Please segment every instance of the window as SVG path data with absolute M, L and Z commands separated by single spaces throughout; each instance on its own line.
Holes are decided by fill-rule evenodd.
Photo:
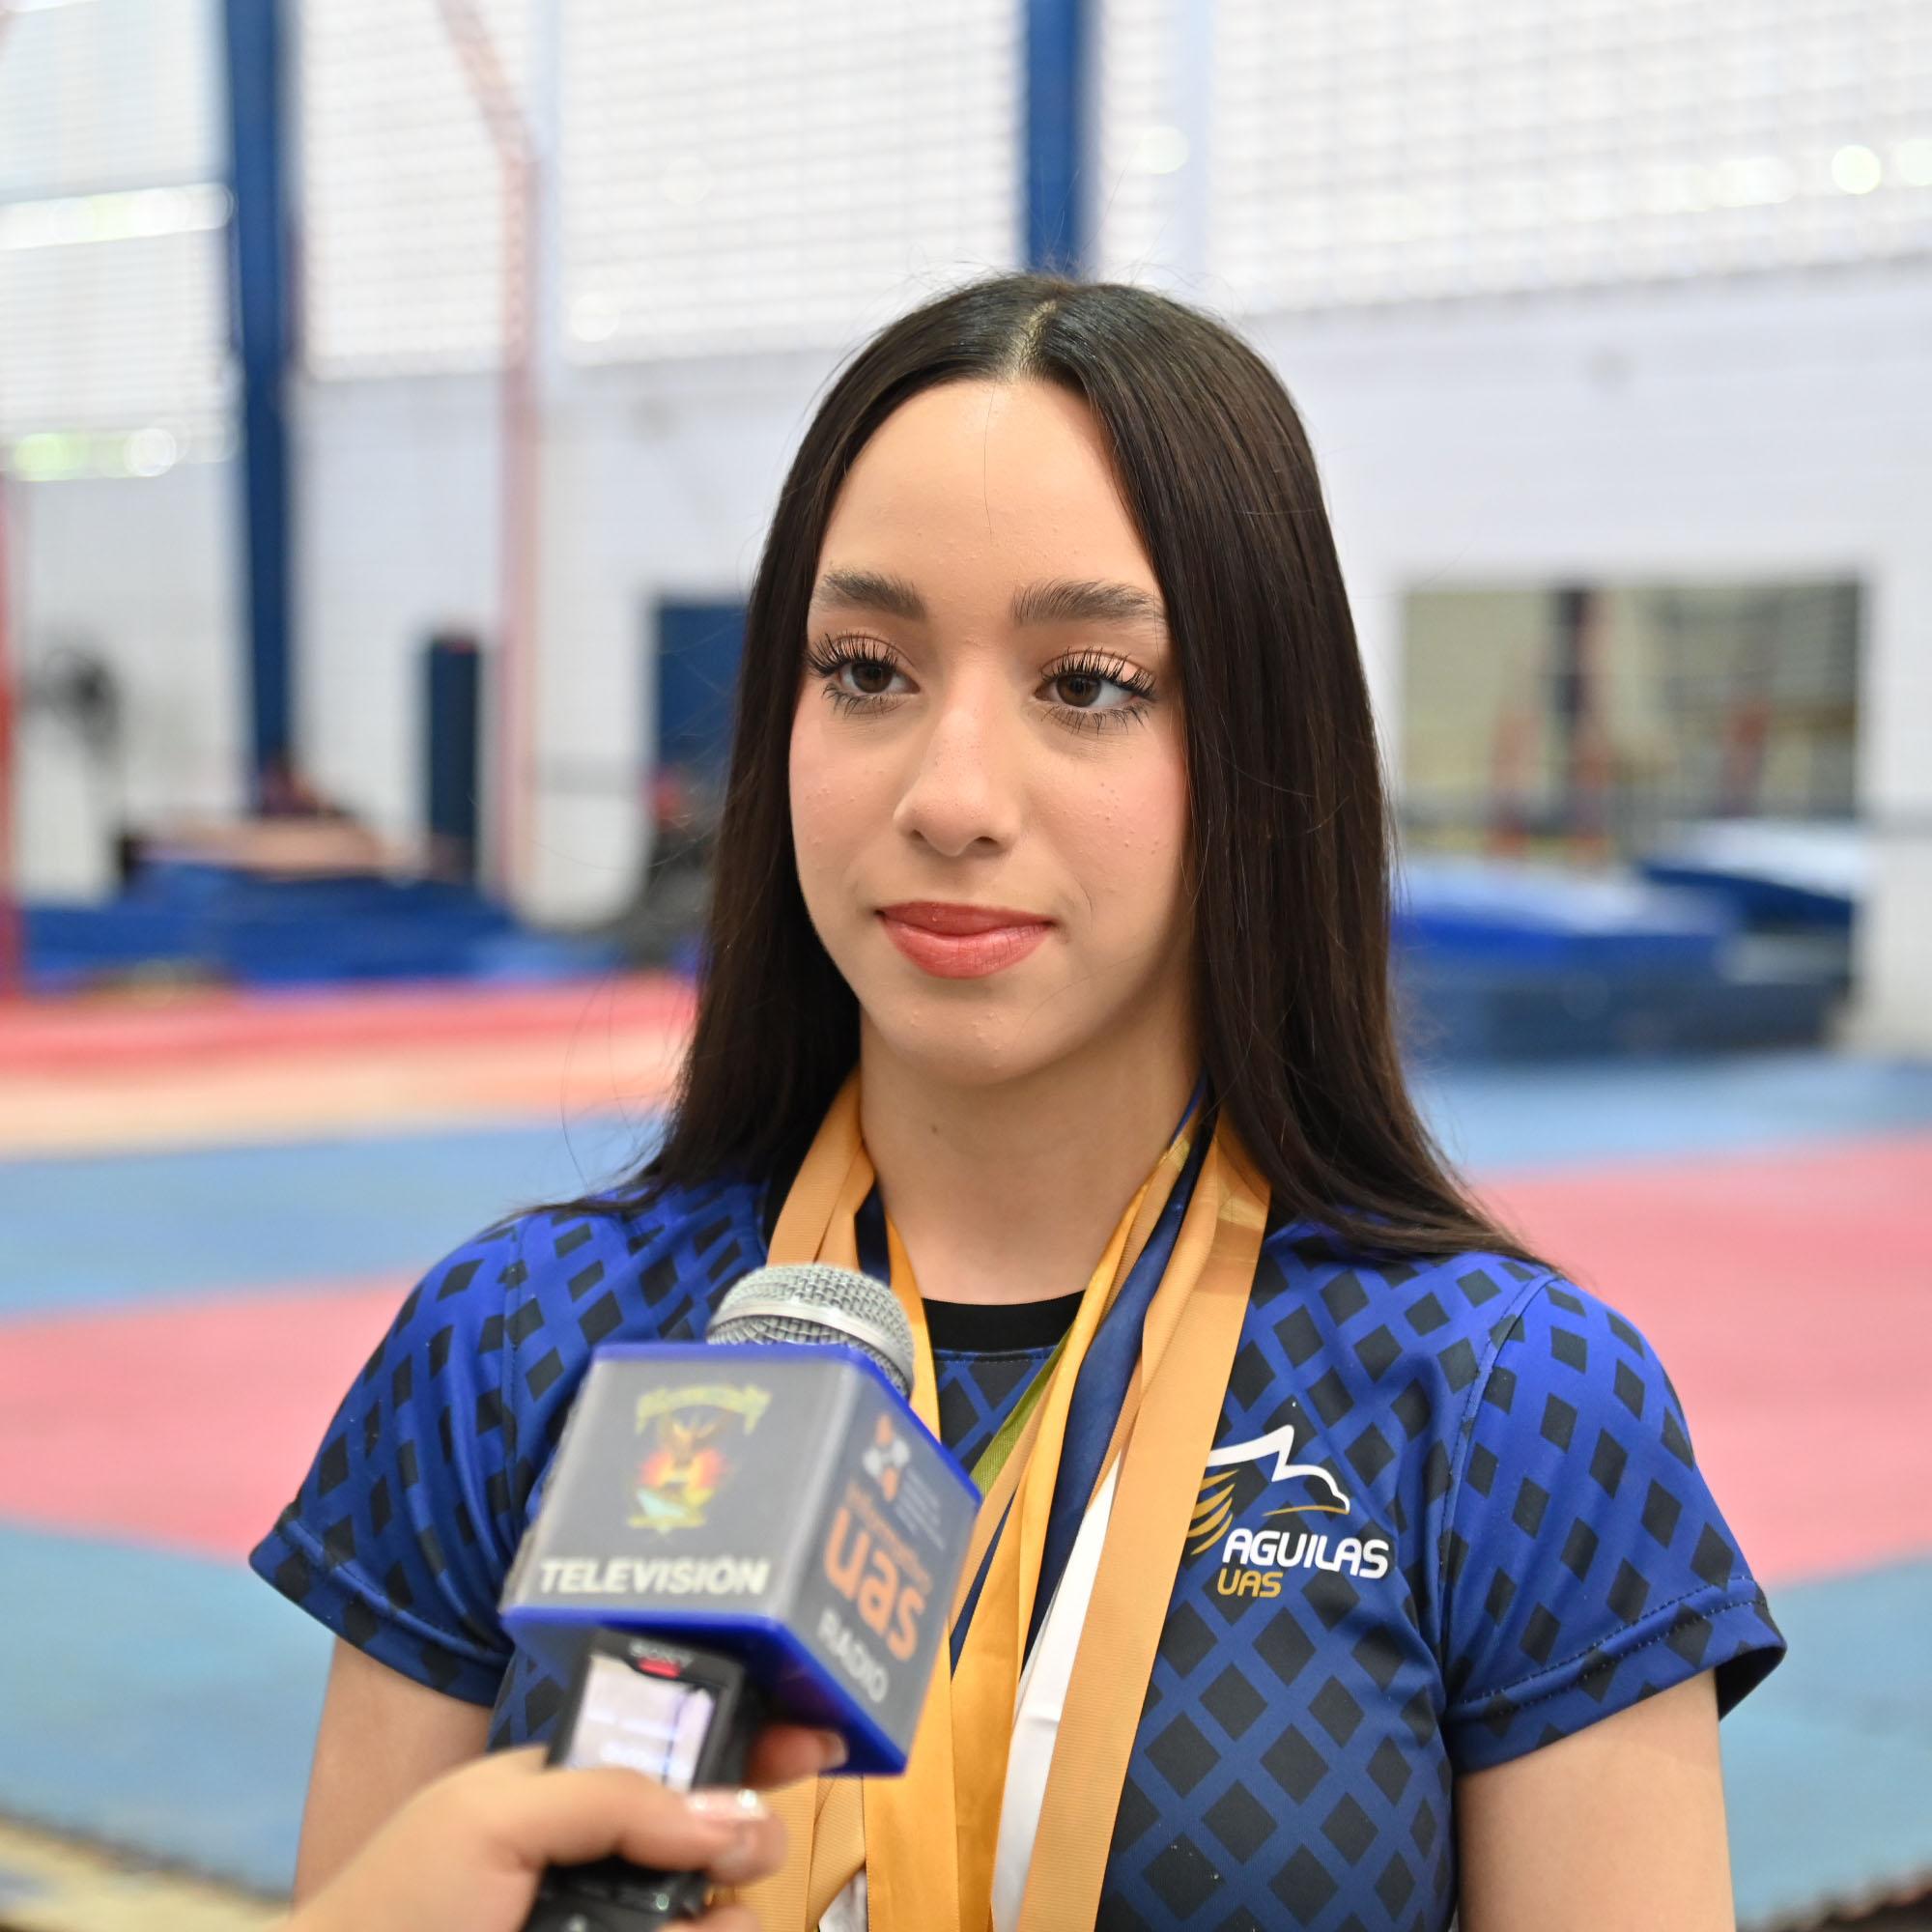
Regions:
M 945 8 L 906 7 L 894 0 L 575 0 L 560 10 L 518 0 L 478 0 L 477 10 L 552 175 L 545 294 L 562 355 L 582 365 L 704 353 L 842 345 L 931 289 L 1019 259 L 1021 92 L 1019 0 L 954 0 Z M 311 0 L 299 10 L 308 366 L 324 376 L 484 368 L 500 358 L 504 297 L 501 169 L 437 4 L 392 7 L 384 0 Z
M 303 350 L 309 370 L 323 377 L 483 369 L 500 357 L 504 308 L 502 186 L 499 160 L 437 0 L 307 0 L 298 7 L 302 197 Z M 533 49 L 529 0 L 476 0 L 475 12 L 509 86 L 528 113 Z
M 955 0 L 944 7 L 907 6 L 900 0 L 736 0 L 727 8 L 709 0 L 577 0 L 568 16 L 562 66 L 565 337 L 571 356 L 588 362 L 709 351 L 844 344 L 938 287 L 1016 265 L 1021 244 L 1019 0 Z
M 227 453 L 228 336 L 225 154 L 213 0 L 29 0 L 0 31 L 0 439 L 10 444 L 10 467 L 27 477 L 157 473 L 185 456 Z
M 1891 258 L 1932 248 L 1932 13 L 1918 0 L 1738 0 L 1691 6 L 1677 0 L 1216 0 L 1211 57 L 1211 191 L 1201 201 L 1210 293 L 1246 311 L 1287 311 L 1580 287 Z M 1104 109 L 1110 185 L 1151 128 L 1159 149 L 1157 109 L 1129 56 L 1160 0 L 1107 0 L 1103 39 L 1125 50 Z M 1140 258 L 1153 242 L 1140 196 L 1124 182 L 1101 226 L 1102 262 L 1110 270 Z

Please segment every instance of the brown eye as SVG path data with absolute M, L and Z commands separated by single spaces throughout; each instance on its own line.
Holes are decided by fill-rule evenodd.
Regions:
M 863 696 L 883 696 L 890 690 L 895 671 L 891 665 L 875 659 L 853 659 L 845 667 L 847 675 L 854 690 Z
M 1155 680 L 1150 672 L 1126 659 L 1086 651 L 1061 660 L 1057 666 L 1044 666 L 1037 695 L 1047 702 L 1048 715 L 1069 730 L 1092 732 L 1144 722 L 1155 700 Z

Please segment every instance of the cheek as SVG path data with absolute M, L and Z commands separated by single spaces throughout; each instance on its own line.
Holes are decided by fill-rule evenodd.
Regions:
M 803 879 L 834 872 L 860 848 L 890 809 L 877 775 L 868 774 L 864 760 L 853 758 L 848 748 L 836 747 L 819 712 L 807 697 L 795 715 L 789 753 L 788 783 L 794 843 Z
M 825 855 L 833 840 L 838 815 L 834 808 L 833 769 L 812 718 L 802 704 L 795 717 L 790 743 L 788 776 L 790 807 L 794 842 L 802 868 Z
M 1187 793 L 1184 765 L 1177 750 L 1142 760 L 1099 788 L 1067 827 L 1069 853 L 1079 874 L 1088 880 L 1096 911 L 1106 917 L 1141 923 L 1167 920 L 1180 892 L 1188 831 Z

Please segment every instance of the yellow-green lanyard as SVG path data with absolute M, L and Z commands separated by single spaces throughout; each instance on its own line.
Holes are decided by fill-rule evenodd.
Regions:
M 1065 1333 L 1030 1382 L 1011 1411 L 977 1460 L 970 1473 L 973 1481 L 983 1495 L 998 1476 L 1048 1382 L 1065 1345 L 1066 1336 Z

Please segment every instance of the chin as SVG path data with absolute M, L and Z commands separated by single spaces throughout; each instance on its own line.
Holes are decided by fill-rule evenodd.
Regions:
M 964 1089 L 985 1089 L 1031 1077 L 1067 1057 L 1085 1042 L 1048 1036 L 1037 1024 L 1030 1027 L 1026 1010 L 999 1011 L 994 1001 L 976 1010 L 962 1003 L 911 1003 L 897 1000 L 871 1005 L 862 1002 L 862 1028 L 894 1059 L 936 1084 Z

